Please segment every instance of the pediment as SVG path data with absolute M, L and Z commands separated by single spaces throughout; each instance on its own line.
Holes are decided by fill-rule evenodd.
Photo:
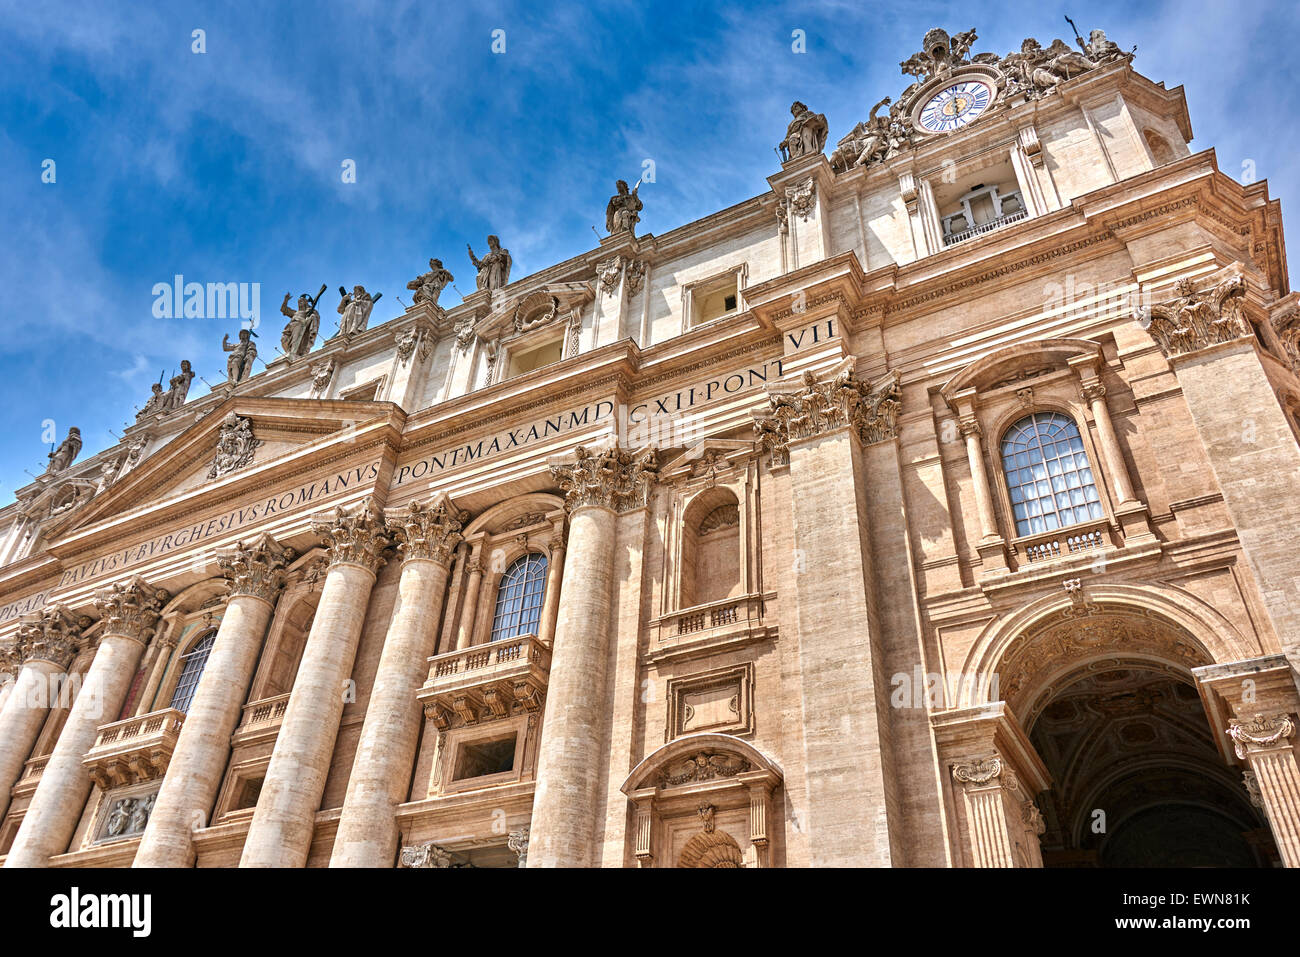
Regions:
M 474 324 L 473 332 L 480 337 L 489 340 L 507 340 L 554 323 L 563 325 L 580 316 L 582 308 L 595 298 L 594 283 L 582 281 L 548 283 L 495 299 L 490 310 Z
M 343 443 L 374 421 L 387 419 L 394 411 L 390 403 L 346 401 L 305 401 L 297 399 L 234 397 L 218 406 L 99 491 L 88 504 L 80 507 L 45 531 L 51 543 L 109 518 L 219 487 L 243 485 L 243 480 L 267 466 L 336 436 Z

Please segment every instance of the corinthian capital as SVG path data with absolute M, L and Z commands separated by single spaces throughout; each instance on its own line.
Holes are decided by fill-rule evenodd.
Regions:
M 576 451 L 576 461 L 573 465 L 551 466 L 551 474 L 565 494 L 565 507 L 571 513 L 579 508 L 591 506 L 608 508 L 617 511 L 627 511 L 648 505 L 650 491 L 656 479 L 656 452 L 650 448 L 636 454 L 614 446 L 603 451 L 592 451 L 580 446 Z
M 294 551 L 281 545 L 267 533 L 263 533 L 250 542 L 238 542 L 230 551 L 217 556 L 216 561 L 223 573 L 231 581 L 230 596 L 250 596 L 274 603 L 285 583 L 285 569 L 295 556 Z
M 311 531 L 323 539 L 327 548 L 330 564 L 354 564 L 375 572 L 383 565 L 382 551 L 391 542 L 382 516 L 371 497 L 366 497 L 351 513 L 339 506 L 333 513 L 315 516 L 311 522 Z
M 1241 313 L 1245 295 L 1245 283 L 1240 273 L 1234 273 L 1198 292 L 1192 279 L 1178 280 L 1175 297 L 1136 311 L 1133 318 L 1149 332 L 1168 359 L 1246 335 L 1250 325 Z
M 445 566 L 450 566 L 453 552 L 463 539 L 461 532 L 465 514 L 455 507 L 448 496 L 441 494 L 430 506 L 414 500 L 404 509 L 389 519 L 389 529 L 404 560 L 419 559 L 430 559 Z
M 22 655 L 16 639 L 12 638 L 0 642 L 0 675 L 15 675 L 23 662 Z M 0 680 L 1 685 L 4 680 Z
M 22 619 L 16 635 L 15 648 L 20 664 L 33 660 L 48 661 L 65 670 L 80 647 L 82 630 L 92 623 L 88 617 L 74 617 L 63 607 L 54 604 Z
M 1256 714 L 1253 719 L 1247 721 L 1233 720 L 1230 724 L 1227 733 L 1234 743 L 1236 754 L 1239 759 L 1246 759 L 1250 753 L 1282 746 L 1280 742 L 1291 737 L 1294 733 L 1294 723 L 1287 713 L 1276 713 L 1274 714 Z
M 144 643 L 149 640 L 160 617 L 161 611 L 170 596 L 168 592 L 151 586 L 137 575 L 97 591 L 94 597 L 94 603 L 104 624 L 102 636 L 112 635 L 131 638 Z
M 875 383 L 869 383 L 857 377 L 854 368 L 855 362 L 850 357 L 822 379 L 806 371 L 800 384 L 775 388 L 769 392 L 769 413 L 754 415 L 756 432 L 761 444 L 777 463 L 786 461 L 790 442 L 817 436 L 839 428 L 851 427 L 864 444 L 872 444 L 894 438 L 897 434 L 897 417 L 901 407 L 901 389 L 898 372 L 891 372 Z

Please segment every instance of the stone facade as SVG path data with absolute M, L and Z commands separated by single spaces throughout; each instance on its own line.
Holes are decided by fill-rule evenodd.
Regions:
M 1212 151 L 1194 153 L 1182 90 L 1147 80 L 1105 35 L 1000 54 L 973 52 L 977 37 L 934 30 L 903 68 L 916 81 L 840 139 L 829 159 L 824 117 L 796 103 L 780 168 L 755 198 L 658 236 L 623 223 L 590 252 L 521 278 L 498 240 L 478 263 L 480 288 L 454 307 L 437 304 L 450 273 L 433 259 L 416 305 L 386 322 L 381 317 L 139 420 L 116 446 L 78 460 L 79 442 L 0 514 L 0 850 L 5 866 L 659 867 L 1300 865 L 1300 772 L 1297 768 L 1300 555 L 1292 543 L 1300 470 L 1297 296 L 1289 291 L 1279 209 L 1263 182 L 1243 186 L 1219 171 Z

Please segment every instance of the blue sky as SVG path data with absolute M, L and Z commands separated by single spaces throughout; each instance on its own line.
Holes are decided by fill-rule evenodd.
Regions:
M 795 97 L 828 116 L 832 144 L 880 98 L 906 86 L 896 64 L 916 50 L 929 26 L 979 31 L 974 51 L 1010 52 L 1026 36 L 1070 39 L 1067 12 L 1083 33 L 1098 26 L 1125 49 L 1137 45 L 1136 69 L 1155 80 L 1186 87 L 1197 150 L 1214 146 L 1226 174 L 1266 178 L 1288 217 L 1300 191 L 1295 7 L 1283 2 L 930 3 L 920 2 L 725 3 L 497 4 L 365 3 L 65 3 L 0 1 L 0 282 L 0 379 L 7 426 L 0 434 L 0 505 L 45 464 L 42 422 L 82 428 L 85 457 L 112 444 L 160 374 L 186 358 L 212 383 L 224 374 L 220 337 L 239 325 L 231 320 L 154 318 L 152 287 L 180 273 L 193 282 L 260 282 L 265 354 L 274 356 L 281 296 L 327 286 L 322 332 L 332 332 L 339 284 L 385 292 L 371 324 L 396 316 L 407 281 L 440 256 L 466 293 L 475 287 L 465 243 L 482 256 L 487 233 L 498 233 L 513 255 L 516 278 L 592 248 L 615 178 L 636 181 L 645 158 L 655 161 L 655 182 L 644 185 L 641 232 L 660 233 L 762 192 Z M 792 52 L 792 31 L 805 30 L 806 53 Z M 195 29 L 205 30 L 206 54 L 191 52 Z M 56 182 L 41 183 L 45 159 L 55 160 Z M 494 30 L 505 30 L 505 53 L 492 52 Z M 355 161 L 355 183 L 342 182 L 343 161 Z

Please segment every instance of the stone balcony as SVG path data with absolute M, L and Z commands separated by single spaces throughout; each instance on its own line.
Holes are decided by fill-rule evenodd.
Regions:
M 37 788 L 49 759 L 51 755 L 47 754 L 37 757 L 30 758 L 25 764 L 21 774 L 11 791 L 11 798 L 16 799 L 32 796 Z
M 289 702 L 290 693 L 249 702 L 243 706 L 241 721 L 233 735 L 232 744 L 241 745 L 260 740 L 273 740 L 278 736 L 278 732 Z
M 669 657 L 686 657 L 712 653 L 720 646 L 775 635 L 775 614 L 773 610 L 773 595 L 761 595 L 755 593 L 692 606 L 667 613 L 650 623 L 651 637 L 650 660 L 659 660 Z
M 185 718 L 184 712 L 171 708 L 101 726 L 94 744 L 82 762 L 96 784 L 105 791 L 118 787 L 162 777 L 168 765 Z
M 429 677 L 416 696 L 441 731 L 451 726 L 453 716 L 457 716 L 466 724 L 473 724 L 485 718 L 502 717 L 521 711 L 536 712 L 542 707 L 549 673 L 550 650 L 533 635 L 525 635 L 429 657 Z
M 1107 533 L 1108 519 L 1096 519 L 1091 521 L 1048 532 L 1018 538 L 1013 541 L 1013 550 L 1023 555 L 1024 562 L 1038 564 L 1112 546 L 1111 537 Z

